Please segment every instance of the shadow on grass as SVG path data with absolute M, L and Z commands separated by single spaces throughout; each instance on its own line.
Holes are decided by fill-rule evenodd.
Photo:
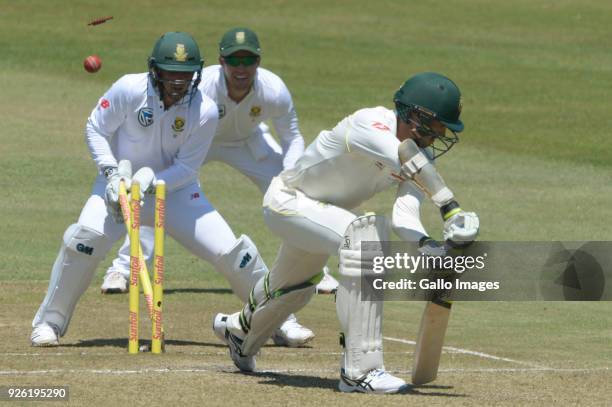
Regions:
M 339 392 L 338 387 L 339 379 L 332 379 L 313 376 L 287 374 L 274 372 L 256 372 L 247 374 L 251 376 L 263 378 L 259 383 L 277 386 L 289 386 L 303 388 L 308 388 L 329 389 Z M 452 390 L 453 386 L 427 385 L 416 386 L 409 384 L 404 390 L 396 394 L 387 396 L 413 395 L 420 396 L 446 397 L 455 398 L 468 396 L 464 394 L 451 394 L 439 391 L 421 391 L 424 390 Z
M 164 295 L 172 294 L 193 293 L 198 293 L 221 294 L 233 294 L 232 290 L 228 288 L 178 288 L 174 289 L 164 289 Z
M 79 340 L 79 342 L 70 344 L 62 344 L 61 347 L 71 348 L 77 348 L 84 347 L 82 348 L 97 347 L 116 347 L 127 348 L 128 344 L 127 338 L 99 338 L 101 339 Z M 225 348 L 228 346 L 220 343 L 201 342 L 184 340 L 166 339 L 164 344 L 172 346 L 201 346 Z M 152 345 L 150 340 L 140 340 L 140 345 L 148 346 Z

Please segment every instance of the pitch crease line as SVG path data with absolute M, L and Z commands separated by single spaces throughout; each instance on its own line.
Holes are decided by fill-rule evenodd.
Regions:
M 474 351 L 466 349 L 449 346 L 443 346 L 443 350 L 448 352 L 452 352 L 461 354 L 465 354 L 492 360 L 501 361 L 523 365 L 539 369 L 550 369 L 550 368 L 536 364 L 532 362 L 527 362 L 493 355 L 482 352 Z M 397 342 L 412 345 L 416 345 L 415 341 L 397 338 L 389 337 L 384 336 L 383 339 L 394 342 Z
M 90 369 L 64 369 L 21 371 L 16 370 L 0 371 L 0 376 L 15 376 L 67 374 L 122 375 L 149 374 L 180 373 L 228 373 L 232 374 L 236 372 L 234 368 L 229 366 L 211 365 L 209 367 L 185 369 L 185 368 L 176 369 L 170 368 L 149 368 L 134 370 Z M 481 369 L 457 368 L 440 369 L 440 372 L 451 373 L 547 373 L 581 373 L 604 372 L 610 371 L 609 367 L 601 368 L 485 368 Z M 337 373 L 337 369 L 264 369 L 255 373 L 284 373 L 288 374 L 297 373 Z M 398 374 L 410 374 L 411 370 L 391 370 L 391 373 Z

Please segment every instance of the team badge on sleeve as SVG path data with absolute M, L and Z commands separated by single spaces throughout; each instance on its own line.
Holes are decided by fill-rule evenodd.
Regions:
M 149 108 L 141 108 L 138 112 L 138 120 L 142 127 L 147 127 L 154 123 L 153 114 L 153 109 Z
M 103 98 L 100 102 L 100 106 L 104 109 L 106 109 L 110 106 L 110 102 L 107 99 Z

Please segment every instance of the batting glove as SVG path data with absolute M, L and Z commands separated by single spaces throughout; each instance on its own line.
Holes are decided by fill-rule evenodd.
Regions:
M 419 242 L 418 252 L 422 255 L 426 256 L 437 257 L 444 257 L 447 253 L 447 249 L 445 245 L 425 235 Z
M 475 240 L 479 232 L 479 219 L 476 213 L 460 211 L 446 220 L 444 224 L 443 235 L 446 242 L 453 247 L 463 247 L 467 246 Z

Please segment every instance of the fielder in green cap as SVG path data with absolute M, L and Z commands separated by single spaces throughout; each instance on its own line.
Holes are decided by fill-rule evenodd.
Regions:
M 254 55 L 258 56 L 261 54 L 261 50 L 258 38 L 255 32 L 249 29 L 250 28 L 237 27 L 226 32 L 221 39 L 219 46 L 220 55 L 224 57 L 228 56 L 238 51 L 247 51 Z
M 315 291 L 316 274 L 331 256 L 338 256 L 340 282 L 336 296 L 336 306 L 341 328 L 340 343 L 343 349 L 340 366 L 339 390 L 343 392 L 396 393 L 406 388 L 406 382 L 386 371 L 383 362 L 383 301 L 369 300 L 375 298 L 362 279 L 365 272 L 373 276 L 375 259 L 384 257 L 381 243 L 363 251 L 362 241 L 379 242 L 389 240 L 391 227 L 402 240 L 412 242 L 423 256 L 444 257 L 449 247 L 470 244 L 479 232 L 479 221 L 476 213 L 463 211 L 433 165 L 435 152 L 430 149 L 440 139 L 447 143 L 440 149 L 446 152 L 456 140 L 456 133 L 464 129 L 459 117 L 461 112 L 461 94 L 455 83 L 441 74 L 428 72 L 415 75 L 403 84 L 394 97 L 395 111 L 381 106 L 361 109 L 346 117 L 330 130 L 323 130 L 306 149 L 293 168 L 284 171 L 271 182 L 263 201 L 265 223 L 283 241 L 273 266 L 267 275 L 256 283 L 247 303 L 241 311 L 225 316 L 225 336 L 233 362 L 241 371 L 254 371 L 255 356 L 278 323 L 307 304 Z M 420 219 L 420 207 L 427 197 L 438 207 L 442 216 L 444 242 L 438 242 L 430 238 Z M 358 208 L 379 192 L 392 187 L 397 187 L 391 223 L 383 215 L 367 212 L 367 207 Z

